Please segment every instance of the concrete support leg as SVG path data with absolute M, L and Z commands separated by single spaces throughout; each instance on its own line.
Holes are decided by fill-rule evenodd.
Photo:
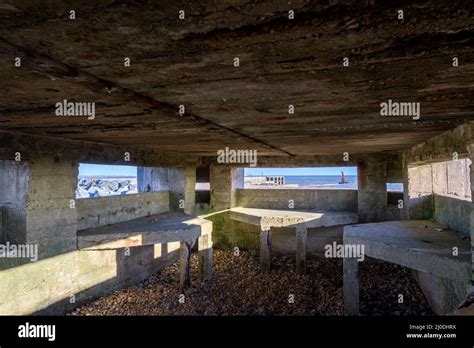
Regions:
M 267 230 L 263 230 L 260 234 L 260 260 L 261 266 L 264 271 L 269 272 L 271 269 L 271 248 L 272 250 L 271 243 L 272 245 L 271 236 L 271 230 L 269 229 Z
M 199 237 L 198 242 L 199 264 L 199 278 L 201 281 L 210 280 L 212 277 L 212 259 L 213 253 L 211 235 L 206 234 Z
M 344 304 L 344 315 L 359 315 L 359 267 L 358 263 L 357 258 L 344 258 L 343 263 L 343 282 Z
M 306 251 L 307 231 L 306 227 L 298 226 L 296 229 L 296 272 L 299 274 L 306 274 Z
M 180 291 L 190 287 L 190 265 L 191 247 L 191 243 L 186 241 L 181 241 L 180 252 Z

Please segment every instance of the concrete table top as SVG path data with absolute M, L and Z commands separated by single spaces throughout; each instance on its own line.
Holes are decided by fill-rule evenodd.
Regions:
M 458 233 L 432 221 L 422 220 L 408 220 L 404 221 L 397 221 L 361 224 L 344 226 L 344 244 L 359 244 L 364 245 L 364 255 L 405 266 L 417 270 L 431 273 L 437 276 L 461 280 L 469 279 L 471 271 L 471 252 L 470 241 L 461 237 Z M 457 256 L 452 252 L 455 246 L 458 252 Z
M 77 241 L 79 249 L 113 249 L 181 241 L 193 242 L 202 235 L 212 233 L 212 222 L 181 213 L 164 213 L 103 226 L 77 231 Z
M 318 212 L 310 211 L 282 210 L 262 209 L 237 207 L 230 210 L 230 218 L 234 220 L 259 226 L 264 230 L 274 227 L 294 227 L 299 226 L 308 228 L 317 227 L 322 227 L 352 224 L 357 223 L 358 219 L 357 213 L 349 212 Z

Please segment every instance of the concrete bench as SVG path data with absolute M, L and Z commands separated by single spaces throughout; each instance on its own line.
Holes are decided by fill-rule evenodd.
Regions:
M 79 249 L 86 250 L 100 250 L 115 249 L 173 242 L 180 242 L 180 289 L 190 287 L 190 255 L 192 247 L 197 240 L 199 256 L 199 276 L 201 280 L 211 279 L 212 273 L 212 222 L 181 213 L 162 213 L 119 223 L 81 230 L 77 232 L 77 244 Z
M 442 225 L 427 220 L 409 220 L 405 221 L 397 221 L 376 223 L 360 224 L 344 227 L 344 244 L 357 245 L 364 245 L 364 255 L 396 264 L 416 270 L 429 273 L 441 277 L 459 280 L 469 279 L 471 270 L 471 249 L 469 241 L 461 238 L 459 234 L 454 231 L 447 229 Z M 346 315 L 359 315 L 359 293 L 358 262 L 356 258 L 344 258 L 343 272 L 344 276 L 344 311 Z M 452 251 L 455 246 L 458 252 L 456 257 Z
M 271 256 L 272 242 L 271 240 L 272 228 L 279 227 L 294 227 L 296 231 L 296 267 L 298 273 L 303 274 L 306 272 L 306 251 L 307 229 L 317 227 L 325 227 L 358 223 L 358 218 L 356 213 L 348 212 L 319 212 L 305 211 L 260 209 L 239 207 L 230 209 L 230 218 L 237 221 L 254 225 L 260 227 L 260 262 L 263 269 L 267 271 L 271 270 Z

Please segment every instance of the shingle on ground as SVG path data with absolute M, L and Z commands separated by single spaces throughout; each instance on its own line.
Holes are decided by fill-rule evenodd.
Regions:
M 71 315 L 343 315 L 342 264 L 341 259 L 325 259 L 321 258 L 308 260 L 308 276 L 302 276 L 295 273 L 295 262 L 293 258 L 281 257 L 274 258 L 271 274 L 261 272 L 257 257 L 243 251 L 237 257 L 230 251 L 215 250 L 214 254 L 213 279 L 206 283 L 194 282 L 191 288 L 185 291 L 184 303 L 180 303 L 178 262 L 171 265 L 139 284 L 98 299 L 73 311 Z M 362 315 L 433 315 L 417 284 L 407 269 L 393 264 L 365 261 L 360 264 L 361 311 Z M 197 254 L 192 254 L 191 279 L 197 280 Z M 399 293 L 403 295 L 404 303 L 398 303 Z

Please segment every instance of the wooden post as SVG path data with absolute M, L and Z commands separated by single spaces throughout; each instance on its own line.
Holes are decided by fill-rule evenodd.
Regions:
M 208 280 L 212 278 L 212 259 L 213 253 L 211 236 L 208 234 L 204 234 L 199 237 L 198 240 L 199 265 L 199 279 L 202 281 Z
M 181 241 L 180 252 L 180 291 L 190 287 L 190 265 L 191 247 L 191 243 L 186 241 Z
M 344 314 L 354 316 L 359 314 L 359 267 L 357 258 L 344 258 L 343 263 L 343 282 L 344 304 Z
M 296 272 L 299 274 L 306 274 L 306 254 L 307 250 L 306 246 L 307 236 L 307 228 L 304 226 L 297 226 L 296 229 Z
M 271 230 L 269 229 L 267 230 L 263 230 L 260 234 L 260 260 L 261 266 L 264 271 L 269 272 L 271 269 Z

